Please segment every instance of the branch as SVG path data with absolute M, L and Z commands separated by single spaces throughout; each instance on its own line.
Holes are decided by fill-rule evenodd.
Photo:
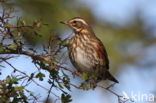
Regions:
M 125 98 L 124 96 L 120 95 L 114 91 L 110 89 L 110 88 L 114 87 L 116 83 L 112 84 L 111 85 L 107 87 L 102 87 L 104 86 L 97 85 L 97 87 L 99 87 L 109 92 L 114 95 L 118 98 L 118 103 L 125 103 L 129 101 L 132 102 L 133 102 L 135 101 L 131 98 Z M 71 83 L 69 84 L 75 88 L 80 89 L 84 89 L 80 86 L 78 86 L 74 84 Z
M 14 50 L 9 50 L 11 51 L 5 51 L 4 53 L 0 53 L 1 54 L 15 54 L 19 55 L 20 54 L 28 56 L 32 58 L 33 59 L 43 61 L 45 60 L 45 56 L 43 55 L 36 54 L 26 51 L 22 51 L 18 52 Z M 66 67 L 56 64 L 53 66 L 56 66 L 56 68 L 62 68 L 62 69 L 70 72 L 74 75 L 75 75 L 79 76 L 80 74 L 76 71 L 70 69 Z
M 20 71 L 20 70 L 15 68 L 13 65 L 8 62 L 9 61 L 4 60 L 4 62 L 14 69 L 14 71 L 16 71 L 24 75 L 29 78 L 31 78 L 31 81 L 38 86 L 43 89 L 50 92 L 52 94 L 58 98 L 60 97 L 58 96 L 52 92 L 48 90 L 50 89 L 46 88 L 38 83 L 32 78 L 24 72 Z
M 124 96 L 120 95 L 109 88 L 112 88 L 116 83 L 112 84 L 110 86 L 106 87 L 104 87 L 99 85 L 96 87 L 99 87 L 106 90 L 107 91 L 111 93 L 117 97 L 118 99 L 118 103 L 125 103 L 129 101 L 132 102 L 133 102 L 135 101 L 131 98 L 125 98 Z

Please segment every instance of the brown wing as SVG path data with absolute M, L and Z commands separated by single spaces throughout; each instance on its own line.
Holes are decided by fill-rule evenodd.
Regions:
M 94 42 L 95 40 L 94 45 L 96 48 L 97 57 L 101 60 L 102 64 L 107 68 L 105 69 L 109 69 L 109 62 L 107 53 L 104 46 L 101 41 L 97 38 L 96 37 L 96 41 L 95 39 Z

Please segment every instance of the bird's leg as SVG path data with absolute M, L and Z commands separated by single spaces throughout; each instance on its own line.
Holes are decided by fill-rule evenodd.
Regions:
M 94 90 L 97 86 L 97 83 L 95 82 L 90 82 L 90 88 Z
M 75 69 L 72 73 L 72 74 L 75 78 L 75 76 L 80 76 L 80 72 L 76 70 Z

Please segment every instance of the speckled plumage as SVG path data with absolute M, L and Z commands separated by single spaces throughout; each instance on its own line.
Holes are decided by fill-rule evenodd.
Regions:
M 72 63 L 78 71 L 83 72 L 89 73 L 89 75 L 94 75 L 97 77 L 97 81 L 99 81 L 103 80 L 108 79 L 117 83 L 119 82 L 110 74 L 108 70 L 109 70 L 109 62 L 108 58 L 107 53 L 104 46 L 101 41 L 97 38 L 92 29 L 84 19 L 77 17 L 69 20 L 64 24 L 66 24 L 71 28 L 73 29 L 74 33 L 72 37 L 70 38 L 69 43 L 68 50 L 70 59 Z

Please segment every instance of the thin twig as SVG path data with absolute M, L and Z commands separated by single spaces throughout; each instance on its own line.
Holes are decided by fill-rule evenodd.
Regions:
M 27 73 L 21 71 L 17 69 L 11 64 L 7 61 L 5 60 L 3 61 L 15 70 L 13 71 L 16 71 L 24 75 L 29 78 L 30 78 L 30 76 L 26 74 Z M 46 88 L 38 83 L 32 78 L 31 81 L 41 88 L 47 91 L 49 91 L 49 89 Z M 50 93 L 57 97 L 58 98 L 60 97 L 58 96 L 52 92 L 50 91 Z
M 48 103 L 48 102 L 50 95 L 51 92 L 54 85 L 55 84 L 52 84 L 48 92 L 48 97 L 47 95 L 46 103 Z
M 124 96 L 120 95 L 109 88 L 111 88 L 116 84 L 113 84 L 107 87 L 105 87 L 98 85 L 98 87 L 102 88 L 111 93 L 115 95 L 118 99 L 118 103 L 126 103 L 127 101 L 134 102 L 132 98 L 124 98 Z

